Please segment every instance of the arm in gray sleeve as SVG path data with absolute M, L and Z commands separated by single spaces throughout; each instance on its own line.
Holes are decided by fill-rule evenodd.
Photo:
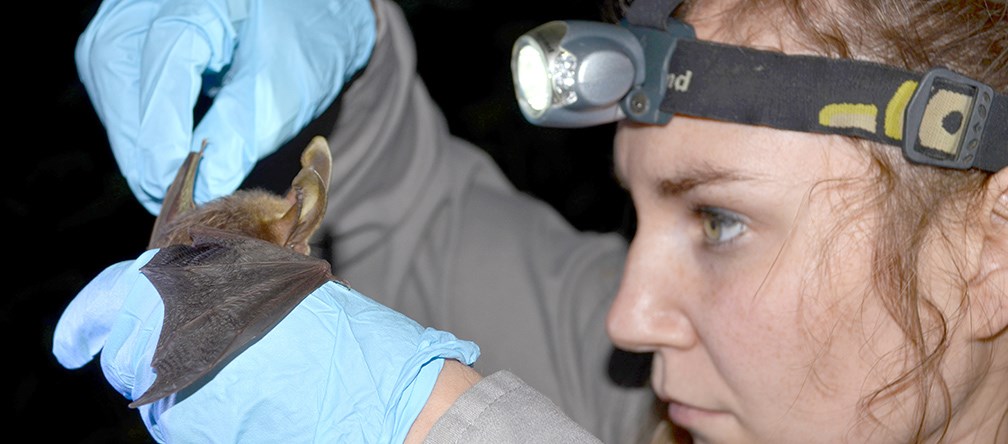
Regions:
M 515 190 L 486 153 L 449 134 L 446 122 L 416 73 L 414 45 L 402 12 L 391 1 L 379 0 L 374 3 L 379 24 L 376 48 L 366 69 L 344 94 L 338 121 L 329 139 L 334 159 L 328 211 L 322 232 L 332 240 L 331 252 L 335 273 L 362 292 L 420 322 L 477 342 L 483 350 L 475 368 L 486 375 L 506 368 L 557 404 L 566 414 L 607 443 L 632 442 L 651 411 L 653 396 L 648 388 L 620 388 L 606 375 L 612 347 L 604 328 L 604 318 L 617 289 L 627 246 L 619 235 L 578 232 L 549 206 Z
M 474 444 L 539 443 L 562 444 L 602 444 L 599 440 L 570 419 L 550 400 L 507 371 L 500 371 L 483 379 L 463 394 L 439 420 L 430 431 L 424 443 L 429 444 L 454 444 L 461 443 Z

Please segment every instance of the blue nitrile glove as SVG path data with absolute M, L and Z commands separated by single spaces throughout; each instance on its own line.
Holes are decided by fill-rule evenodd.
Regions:
M 151 435 L 159 442 L 294 442 L 402 442 L 432 390 L 445 358 L 473 364 L 480 352 L 474 343 L 457 339 L 452 334 L 421 326 L 406 317 L 338 283 L 328 282 L 311 294 L 267 334 L 232 360 L 211 380 L 184 399 L 173 395 L 138 409 Z M 161 328 L 164 308 L 155 288 L 139 270 L 158 250 L 150 250 L 136 260 L 113 264 L 87 285 L 69 305 L 57 324 L 52 351 L 62 365 L 72 369 L 86 364 L 101 349 L 101 365 L 107 379 L 115 389 L 131 400 L 143 394 L 156 378 L 150 366 Z
M 76 59 L 79 75 L 105 128 L 120 169 L 138 200 L 153 214 L 158 214 L 166 190 L 188 152 L 198 150 L 204 140 L 208 143 L 195 185 L 195 201 L 199 203 L 234 192 L 258 160 L 273 152 L 331 104 L 349 78 L 366 64 L 374 45 L 376 23 L 370 0 L 309 0 L 285 1 L 241 0 L 105 0 L 77 42 Z M 213 98 L 213 104 L 197 127 L 193 129 L 193 109 L 201 89 Z

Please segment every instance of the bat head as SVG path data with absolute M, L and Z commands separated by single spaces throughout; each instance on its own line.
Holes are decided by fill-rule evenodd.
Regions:
M 301 161 L 302 168 L 293 180 L 288 192 L 283 196 L 260 190 L 240 190 L 230 195 L 218 198 L 199 206 L 194 203 L 193 194 L 195 176 L 202 150 L 190 154 L 180 168 L 166 195 L 161 212 L 155 222 L 148 248 L 162 248 L 170 245 L 193 244 L 188 228 L 200 225 L 236 232 L 289 248 L 306 255 L 310 252 L 309 239 L 318 228 L 326 211 L 327 197 L 331 165 L 331 156 L 326 139 L 316 135 L 302 153 Z

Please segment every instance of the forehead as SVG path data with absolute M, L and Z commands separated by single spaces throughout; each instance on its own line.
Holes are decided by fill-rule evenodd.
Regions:
M 852 142 L 840 137 L 788 131 L 678 116 L 665 126 L 646 126 L 627 123 L 620 124 L 616 140 L 616 166 L 618 175 L 622 175 L 621 165 L 633 151 L 643 169 L 660 170 L 666 175 L 700 168 L 717 170 L 746 177 L 821 178 L 863 174 L 866 157 L 859 154 Z M 798 33 L 783 11 L 768 11 L 764 5 L 756 8 L 739 0 L 707 0 L 692 3 L 683 19 L 694 27 L 698 39 L 795 54 L 815 54 L 804 43 L 793 39 Z M 758 16 L 738 12 L 759 10 Z M 628 146 L 641 147 L 627 151 Z
M 862 155 L 846 138 L 780 130 L 680 116 L 675 116 L 668 125 L 658 126 L 621 123 L 615 141 L 615 173 L 631 188 L 636 178 L 672 179 L 689 176 L 697 171 L 722 171 L 726 176 L 749 178 L 761 182 L 772 182 L 786 186 L 815 183 L 826 179 L 861 177 L 866 173 L 869 164 L 867 156 Z

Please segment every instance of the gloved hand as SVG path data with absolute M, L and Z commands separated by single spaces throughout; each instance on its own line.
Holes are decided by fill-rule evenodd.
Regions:
M 288 1 L 239 0 L 104 0 L 78 41 L 75 54 L 79 75 L 107 132 L 115 158 L 133 193 L 151 214 L 157 214 L 166 191 L 185 155 L 199 148 L 204 140 L 208 143 L 196 183 L 195 198 L 198 204 L 236 190 L 258 160 L 274 151 L 330 105 L 348 79 L 366 64 L 374 45 L 376 22 L 369 0 L 310 0 Z M 201 89 L 213 98 L 212 106 L 194 130 L 193 110 Z
M 336 282 L 328 282 L 311 294 L 268 333 L 228 363 L 211 380 L 191 393 L 177 394 L 138 408 L 150 433 L 158 442 L 401 442 L 430 395 L 445 358 L 472 364 L 480 354 L 477 346 L 445 332 L 422 327 L 406 317 Z M 138 398 L 156 379 L 150 365 L 162 326 L 164 307 L 153 285 L 138 271 L 158 250 L 149 250 L 134 261 L 121 262 L 107 268 L 81 291 L 64 312 L 55 329 L 53 352 L 61 364 L 72 369 L 86 364 L 101 349 L 101 365 L 108 382 L 128 399 Z

